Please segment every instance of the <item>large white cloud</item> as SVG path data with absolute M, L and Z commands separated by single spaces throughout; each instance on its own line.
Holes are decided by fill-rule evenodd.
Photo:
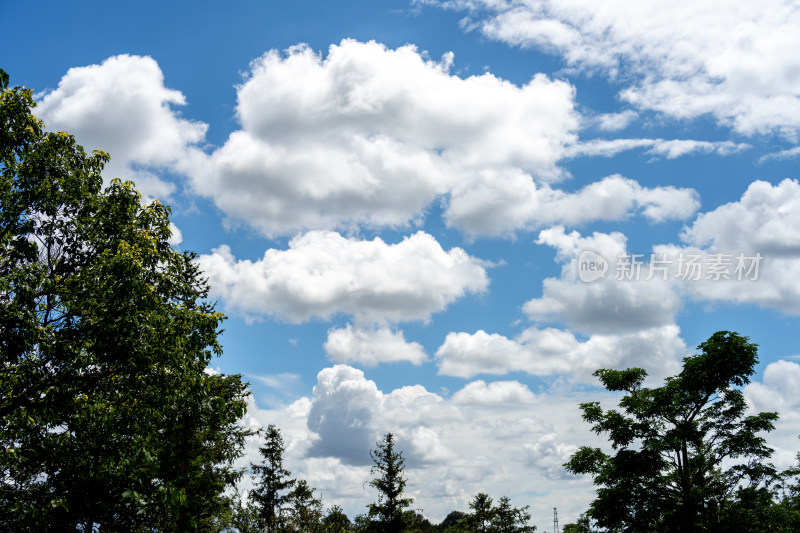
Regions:
M 717 300 L 755 304 L 776 309 L 791 315 L 800 314 L 800 286 L 797 282 L 800 277 L 800 184 L 795 180 L 786 179 L 775 185 L 762 181 L 752 182 L 740 199 L 699 215 L 691 225 L 685 228 L 681 236 L 684 243 L 653 247 L 657 255 L 665 254 L 673 263 L 671 273 L 674 277 L 680 255 L 700 254 L 704 259 L 706 267 L 699 279 L 680 283 L 680 290 L 691 297 L 700 300 Z M 719 280 L 709 274 L 707 264 L 715 257 L 719 257 L 724 268 Z
M 556 259 L 563 263 L 561 276 L 544 279 L 542 295 L 525 303 L 523 309 L 531 319 L 541 322 L 559 322 L 582 334 L 614 334 L 662 326 L 673 323 L 685 297 L 701 301 L 723 301 L 757 305 L 775 309 L 790 315 L 800 314 L 800 214 L 800 184 L 795 180 L 786 179 L 774 185 L 764 181 L 753 181 L 738 200 L 698 215 L 694 221 L 682 230 L 680 243 L 654 245 L 651 250 L 627 250 L 627 238 L 621 233 L 582 235 L 575 231 L 567 232 L 560 226 L 541 231 L 537 242 L 557 249 Z M 579 271 L 582 254 L 589 250 L 606 261 L 608 269 L 603 276 L 588 283 L 581 281 Z
M 370 464 L 369 451 L 377 440 L 379 435 L 377 419 L 382 407 L 383 396 L 373 381 L 366 380 L 362 371 L 343 365 L 338 365 L 331 368 L 322 370 L 317 377 L 317 384 L 313 389 L 314 397 L 308 417 L 308 428 L 319 436 L 310 452 L 311 455 L 336 457 L 348 463 L 361 464 Z
M 800 396 L 798 392 L 800 388 L 800 364 L 784 360 L 778 360 L 768 365 L 764 371 L 761 382 L 756 382 L 746 385 L 744 391 L 746 396 L 752 405 L 758 410 L 784 412 L 782 413 L 794 412 L 795 416 L 800 416 Z
M 616 334 L 666 326 L 672 323 L 682 303 L 671 279 L 664 280 L 662 276 L 654 276 L 647 281 L 648 268 L 643 268 L 641 277 L 637 280 L 618 279 L 616 258 L 631 254 L 626 248 L 627 240 L 621 233 L 602 234 L 598 233 L 584 237 L 575 231 L 568 233 L 560 226 L 540 232 L 537 242 L 557 249 L 557 259 L 563 263 L 561 277 L 544 279 L 542 296 L 530 300 L 524 304 L 523 309 L 533 320 L 549 322 L 554 321 L 564 323 L 579 332 L 586 334 Z M 585 284 L 579 277 L 579 261 L 584 250 L 597 253 L 608 262 L 608 271 L 604 277 Z
M 524 172 L 510 172 L 502 175 L 486 171 L 476 180 L 468 179 L 453 189 L 445 216 L 448 223 L 474 235 L 508 235 L 519 229 L 535 229 L 556 224 L 578 225 L 593 221 L 623 219 L 635 213 L 640 213 L 652 222 L 688 218 L 697 210 L 699 204 L 695 190 L 670 187 L 647 188 L 630 179 L 615 175 L 590 184 L 571 194 L 545 184 L 537 187 Z
M 363 512 L 363 504 L 373 496 L 371 490 L 360 490 L 371 477 L 367 467 L 371 463 L 369 452 L 386 432 L 392 432 L 406 461 L 407 493 L 415 498 L 417 507 L 424 507 L 426 516 L 439 521 L 453 509 L 467 509 L 467 504 L 479 490 L 497 496 L 508 495 L 518 502 L 521 495 L 535 489 L 524 481 L 531 477 L 552 479 L 562 475 L 556 471 L 576 446 L 590 437 L 588 425 L 577 423 L 579 402 L 586 399 L 569 395 L 557 397 L 545 393 L 535 396 L 524 384 L 514 381 L 470 383 L 448 398 L 428 391 L 420 385 L 406 386 L 385 393 L 361 371 L 345 365 L 337 365 L 319 372 L 312 398 L 299 400 L 286 408 L 286 412 L 256 412 L 266 423 L 278 421 L 287 424 L 290 449 L 287 465 L 297 474 L 304 476 L 314 486 L 324 488 L 326 504 L 344 504 L 349 512 Z M 574 479 L 569 482 L 573 488 L 583 487 L 585 480 Z M 306 427 L 298 427 L 304 412 L 307 422 Z M 336 479 L 349 485 L 337 487 Z
M 203 140 L 207 126 L 202 123 L 183 119 L 172 107 L 186 104 L 184 94 L 164 86 L 164 76 L 157 63 L 150 57 L 120 55 L 109 58 L 100 64 L 70 69 L 61 79 L 57 89 L 44 93 L 39 99 L 36 112 L 50 130 L 68 130 L 87 150 L 102 149 L 112 157 L 103 174 L 107 178 L 135 179 L 138 189 L 145 195 L 164 198 L 174 190 L 174 185 L 164 181 L 150 170 L 182 164 L 194 144 Z
M 488 287 L 488 277 L 483 263 L 460 248 L 445 251 L 431 235 L 420 231 L 395 244 L 388 244 L 379 238 L 368 241 L 345 237 L 336 232 L 316 231 L 301 235 L 291 240 L 287 250 L 269 249 L 259 261 L 236 260 L 227 246 L 215 249 L 212 254 L 199 256 L 198 262 L 209 279 L 212 296 L 223 299 L 228 309 L 250 316 L 278 316 L 294 322 L 300 322 L 314 318 L 328 318 L 337 313 L 351 315 L 360 322 L 425 320 L 467 293 L 480 293 Z
M 732 2 L 659 0 L 648 2 L 625 0 L 598 2 L 591 0 L 490 0 L 438 1 L 430 0 L 426 3 L 473 10 L 466 27 L 478 27 L 486 36 L 517 46 L 534 48 L 561 55 L 569 66 L 594 72 L 599 71 L 628 85 L 621 93 L 621 97 L 635 106 L 656 110 L 675 117 L 690 118 L 711 114 L 720 122 L 746 134 L 780 131 L 793 137 L 800 128 L 800 59 L 794 51 L 800 47 L 800 11 L 792 0 L 768 0 L 757 3 L 741 0 Z
M 729 251 L 759 251 L 765 254 L 781 256 L 800 256 L 800 183 L 796 180 L 786 179 L 775 185 L 759 180 L 751 183 L 738 201 L 726 204 L 706 213 L 700 214 L 690 227 L 684 230 L 682 240 L 691 245 Z
M 429 427 L 446 421 L 457 421 L 460 417 L 458 412 L 451 407 L 443 405 L 443 399 L 419 386 L 402 387 L 387 394 L 379 391 L 375 383 L 367 379 L 362 371 L 345 365 L 337 365 L 319 372 L 308 416 L 308 429 L 313 432 L 313 444 L 308 451 L 309 456 L 337 458 L 346 463 L 355 465 L 372 463 L 368 452 L 385 433 L 392 432 L 397 438 L 398 445 L 405 449 L 405 455 L 411 464 L 441 463 L 451 456 L 449 450 L 441 443 L 438 433 Z
M 411 44 L 392 50 L 378 43 L 347 40 L 330 47 L 325 59 L 303 44 L 281 53 L 272 50 L 253 62 L 248 78 L 238 89 L 237 115 L 242 126 L 211 158 L 210 162 L 200 161 L 190 169 L 196 190 L 210 197 L 231 217 L 244 220 L 268 234 L 284 234 L 303 229 L 345 227 L 351 224 L 403 225 L 422 214 L 425 207 L 478 168 L 520 169 L 542 179 L 556 179 L 562 172 L 556 164 L 565 145 L 575 141 L 580 115 L 574 110 L 573 89 L 569 84 L 538 75 L 521 87 L 487 74 L 463 79 L 449 72 L 453 56 L 448 54 L 439 61 L 429 60 Z
M 789 466 L 796 466 L 796 458 L 798 447 L 798 427 L 800 427 L 800 396 L 797 392 L 800 388 L 800 363 L 781 359 L 767 365 L 764 371 L 760 381 L 754 381 L 744 387 L 743 391 L 751 410 L 751 414 L 765 411 L 777 412 L 779 416 L 774 432 L 769 435 L 770 445 L 775 449 L 774 462 L 778 468 L 785 468 Z
M 526 443 L 524 446 L 528 464 L 544 472 L 546 476 L 552 479 L 565 479 L 571 476 L 564 468 L 563 464 L 567 462 L 572 454 L 578 450 L 578 446 L 567 444 L 559 441 L 559 436 L 553 433 L 543 435 L 537 443 Z
M 573 223 L 621 218 L 655 205 L 660 218 L 685 218 L 697 206 L 690 189 L 645 188 L 633 181 L 611 176 L 573 195 L 552 188 L 549 183 L 565 175 L 558 160 L 575 155 L 580 116 L 575 109 L 573 86 L 538 74 L 521 87 L 488 74 L 463 78 L 451 73 L 452 54 L 433 62 L 411 45 L 392 50 L 378 43 L 347 40 L 331 46 L 324 58 L 302 44 L 281 53 L 272 50 L 253 62 L 249 76 L 238 89 L 237 115 L 242 127 L 209 157 L 189 159 L 185 168 L 197 192 L 211 198 L 230 219 L 253 225 L 267 235 L 289 234 L 306 229 L 399 226 L 418 220 L 438 197 L 444 198 L 446 223 L 474 235 L 509 235 L 520 229 L 534 229 L 555 223 Z M 619 192 L 609 196 L 610 209 L 599 210 L 589 198 L 594 190 Z M 692 152 L 698 145 L 690 142 L 679 153 Z M 664 146 L 664 141 L 653 141 L 652 151 Z
M 427 362 L 428 358 L 423 348 L 419 343 L 406 341 L 402 331 L 394 331 L 386 325 L 361 327 L 349 324 L 342 328 L 329 330 L 327 339 L 324 345 L 324 349 L 332 361 L 339 363 L 354 363 L 369 367 L 382 363 L 405 361 L 417 365 Z
M 701 214 L 681 232 L 682 243 L 654 245 L 651 250 L 627 250 L 627 238 L 621 233 L 582 235 L 575 231 L 569 233 L 560 226 L 541 231 L 537 243 L 551 246 L 557 250 L 556 259 L 563 264 L 561 275 L 542 280 L 542 295 L 526 302 L 522 308 L 530 318 L 537 322 L 566 324 L 571 330 L 587 335 L 617 335 L 672 325 L 685 297 L 701 301 L 723 301 L 754 304 L 779 310 L 787 314 L 800 314 L 800 290 L 796 281 L 800 276 L 800 183 L 787 179 L 775 185 L 762 181 L 754 181 L 738 200 Z M 605 263 L 606 270 L 589 279 L 583 279 L 581 270 L 586 254 Z
M 489 74 L 464 78 L 451 73 L 452 53 L 435 62 L 410 45 L 393 50 L 377 43 L 346 40 L 331 46 L 325 59 L 303 44 L 282 53 L 272 50 L 253 62 L 249 75 L 238 89 L 237 116 L 243 128 L 233 132 L 223 146 L 207 154 L 196 145 L 204 140 L 207 125 L 182 118 L 173 107 L 185 104 L 184 94 L 164 86 L 164 75 L 151 57 L 119 55 L 99 64 L 69 70 L 56 89 L 43 95 L 38 112 L 52 129 L 68 129 L 88 148 L 105 148 L 112 157 L 105 176 L 132 178 L 147 197 L 168 198 L 176 186 L 163 178 L 166 171 L 186 175 L 196 192 L 212 199 L 232 222 L 245 223 L 270 236 L 290 235 L 302 230 L 402 226 L 420 221 L 433 201 L 443 200 L 446 223 L 472 235 L 513 235 L 515 231 L 536 229 L 553 224 L 578 224 L 596 220 L 618 219 L 640 213 L 652 220 L 687 218 L 697 208 L 693 190 L 642 186 L 634 181 L 613 175 L 572 194 L 553 188 L 550 183 L 566 175 L 558 161 L 582 155 L 604 155 L 624 149 L 648 146 L 650 154 L 674 157 L 698 151 L 730 152 L 738 148 L 731 143 L 655 139 L 580 143 L 577 134 L 583 120 L 575 108 L 573 86 L 537 73 L 521 87 Z M 592 200 L 595 192 L 610 193 L 601 210 Z
M 564 376 L 576 381 L 587 383 L 595 382 L 592 373 L 599 368 L 614 368 L 641 367 L 646 369 L 652 378 L 659 378 L 676 373 L 679 368 L 678 360 L 686 354 L 686 347 L 679 334 L 679 328 L 674 324 L 620 335 L 594 335 L 585 341 L 581 341 L 568 331 L 551 328 L 540 329 L 532 327 L 524 330 L 512 340 L 502 335 L 479 330 L 475 333 L 451 332 L 437 351 L 435 357 L 440 374 L 466 378 L 482 375 L 503 375 L 513 372 L 522 372 L 538 376 Z
M 284 462 L 294 475 L 307 480 L 318 489 L 327 505 L 343 505 L 350 517 L 365 511 L 365 505 L 377 496 L 366 484 L 370 478 L 368 452 L 387 431 L 395 432 L 399 449 L 406 459 L 407 493 L 415 498 L 414 507 L 424 509 L 424 515 L 437 522 L 454 509 L 464 510 L 477 492 L 486 492 L 496 498 L 508 494 L 515 505 L 532 505 L 535 524 L 541 525 L 552 519 L 552 505 L 558 505 L 559 516 L 577 518 L 595 496 L 590 479 L 566 475 L 561 466 L 580 445 L 604 446 L 605 440 L 591 432 L 590 425 L 582 422 L 579 403 L 598 400 L 606 408 L 615 407 L 620 395 L 596 390 L 578 393 L 558 385 L 535 395 L 522 383 L 511 381 L 469 383 L 449 397 L 430 392 L 418 384 L 384 392 L 361 371 L 343 364 L 321 370 L 312 398 L 301 398 L 283 407 L 263 410 L 251 400 L 248 410 L 251 428 L 264 427 L 272 422 L 281 428 L 288 446 Z M 776 431 L 765 435 L 769 444 L 777 448 L 775 463 L 781 469 L 793 464 L 797 446 L 798 403 L 794 394 L 800 374 L 800 364 L 783 361 L 768 365 L 762 380 L 753 382 L 743 390 L 754 410 L 778 410 L 785 421 Z M 249 441 L 245 461 L 259 462 L 256 440 Z

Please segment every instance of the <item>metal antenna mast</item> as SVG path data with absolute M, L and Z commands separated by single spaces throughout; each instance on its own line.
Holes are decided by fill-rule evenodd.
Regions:
M 554 519 L 553 532 L 555 533 L 559 533 L 558 517 L 557 513 L 557 509 L 558 508 L 554 507 Z

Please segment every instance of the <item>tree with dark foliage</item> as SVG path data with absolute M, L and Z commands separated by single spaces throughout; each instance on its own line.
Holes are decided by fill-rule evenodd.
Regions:
M 373 474 L 377 473 L 379 475 L 368 483 L 378 491 L 378 502 L 369 505 L 368 517 L 375 530 L 387 533 L 399 533 L 403 530 L 404 524 L 403 517 L 404 509 L 410 506 L 414 499 L 402 497 L 407 482 L 403 474 L 405 462 L 400 451 L 395 451 L 395 441 L 392 433 L 387 433 L 383 440 L 377 444 L 377 449 L 370 452 L 374 464 L 371 470 Z
M 446 533 L 530 533 L 536 530 L 535 526 L 527 525 L 531 518 L 528 506 L 518 507 L 511 506 L 510 499 L 506 496 L 501 497 L 498 505 L 495 505 L 493 500 L 487 493 L 478 493 L 469 505 L 471 513 L 451 513 L 439 527 Z
M 599 402 L 582 403 L 583 419 L 593 424 L 595 433 L 608 434 L 614 454 L 607 454 L 598 448 L 582 447 L 565 466 L 571 473 L 592 475 L 599 490 L 587 514 L 601 527 L 616 531 L 675 531 L 686 532 L 719 530 L 726 519 L 725 514 L 739 491 L 763 486 L 777 475 L 767 461 L 772 452 L 760 434 L 772 430 L 777 417 L 774 412 L 746 416 L 747 405 L 740 388 L 748 383 L 757 362 L 757 346 L 735 333 L 720 331 L 698 346 L 702 353 L 684 358 L 682 371 L 658 388 L 643 388 L 646 372 L 642 369 L 613 370 L 601 369 L 594 373 L 608 390 L 625 392 L 619 403 L 622 410 L 602 411 Z
M 31 111 L 35 104 L 30 89 L 9 87 L 9 76 L 0 69 L 0 450 L 0 529 L 5 531 L 104 530 L 112 531 L 213 530 L 223 528 L 228 500 L 223 494 L 238 477 L 230 464 L 240 454 L 245 433 L 237 424 L 245 409 L 246 388 L 237 376 L 210 376 L 205 370 L 213 354 L 219 354 L 218 329 L 223 318 L 206 299 L 207 287 L 190 253 L 175 251 L 170 245 L 169 209 L 156 201 L 144 206 L 132 183 L 113 180 L 104 190 L 101 171 L 109 156 L 100 151 L 89 155 L 65 132 L 49 133 Z
M 265 433 L 264 443 L 259 449 L 263 463 L 251 465 L 253 470 L 257 477 L 257 485 L 250 493 L 249 498 L 254 505 L 259 526 L 265 531 L 270 532 L 278 531 L 281 524 L 283 507 L 291 498 L 291 490 L 297 482 L 283 465 L 283 457 L 286 447 L 280 431 L 275 425 L 269 425 Z

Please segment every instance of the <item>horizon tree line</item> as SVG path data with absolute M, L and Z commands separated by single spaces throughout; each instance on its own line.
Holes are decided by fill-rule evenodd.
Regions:
M 453 511 L 439 524 L 434 525 L 417 510 L 410 509 L 414 499 L 405 494 L 407 479 L 405 475 L 405 461 L 392 433 L 387 433 L 369 453 L 373 463 L 370 472 L 374 477 L 367 483 L 377 491 L 377 501 L 367 505 L 367 512 L 356 516 L 351 521 L 339 506 L 333 506 L 323 513 L 323 503 L 306 481 L 295 479 L 283 465 L 283 454 L 286 448 L 281 432 L 276 426 L 270 424 L 264 433 L 264 441 L 259 449 L 262 461 L 251 465 L 255 485 L 246 498 L 238 502 L 232 525 L 241 533 L 415 533 L 436 532 L 459 533 L 527 533 L 535 531 L 537 527 L 528 525 L 531 516 L 527 507 L 514 507 L 507 496 L 501 497 L 497 506 L 486 493 L 478 493 L 469 505 L 470 512 Z

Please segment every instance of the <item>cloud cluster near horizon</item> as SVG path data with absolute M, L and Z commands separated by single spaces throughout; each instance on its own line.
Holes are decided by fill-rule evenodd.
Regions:
M 535 394 L 524 384 L 514 380 L 491 381 L 473 380 L 449 395 L 431 392 L 416 384 L 383 391 L 362 371 L 347 365 L 336 365 L 319 371 L 312 395 L 268 411 L 251 402 L 248 411 L 253 428 L 276 422 L 281 427 L 288 442 L 286 464 L 294 474 L 313 481 L 323 495 L 336 494 L 338 503 L 358 510 L 365 496 L 361 488 L 371 477 L 369 470 L 369 452 L 386 432 L 392 431 L 406 459 L 409 477 L 408 494 L 425 504 L 425 515 L 439 521 L 452 509 L 464 509 L 477 491 L 521 497 L 526 487 L 510 488 L 510 479 L 520 479 L 557 480 L 561 488 L 552 488 L 551 497 L 559 497 L 559 490 L 571 495 L 558 510 L 576 516 L 583 511 L 579 503 L 593 491 L 590 479 L 567 476 L 561 466 L 578 447 L 595 439 L 588 425 L 574 423 L 580 401 L 599 401 L 611 408 L 619 398 L 613 393 L 551 391 Z M 755 380 L 743 390 L 753 409 L 778 411 L 782 417 L 773 436 L 779 464 L 790 465 L 794 460 L 798 406 L 794 392 L 800 376 L 800 364 L 781 360 L 768 365 L 762 381 Z M 547 511 L 546 504 L 537 503 L 537 512 Z M 258 456 L 254 442 L 250 457 Z

